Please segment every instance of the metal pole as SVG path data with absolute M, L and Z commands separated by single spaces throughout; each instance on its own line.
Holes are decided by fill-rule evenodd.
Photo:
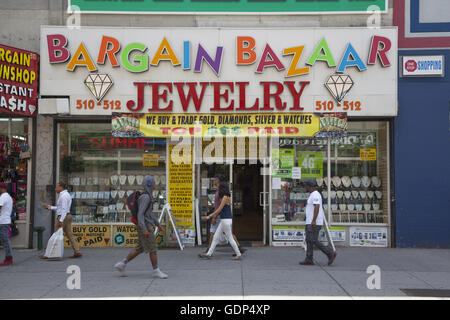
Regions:
M 328 137 L 327 144 L 327 189 L 328 195 L 327 199 L 328 207 L 327 213 L 328 215 L 328 221 L 332 222 L 331 221 L 330 216 L 331 218 L 331 199 L 330 195 L 331 189 L 331 139 L 332 138 Z

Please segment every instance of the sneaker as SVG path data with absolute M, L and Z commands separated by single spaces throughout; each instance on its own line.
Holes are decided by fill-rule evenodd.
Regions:
M 158 268 L 158 269 L 153 270 L 152 275 L 152 277 L 157 278 L 163 279 L 167 279 L 168 277 L 168 275 L 164 273 Z
M 337 252 L 336 251 L 332 253 L 329 259 L 328 264 L 329 265 L 331 265 L 335 259 L 337 255 Z
M 315 265 L 314 262 L 305 260 L 305 261 L 298 263 L 301 265 Z
M 6 257 L 4 261 L 1 264 L 0 262 L 0 266 L 5 266 L 14 264 L 13 263 L 13 258 L 11 257 Z
M 125 272 L 126 264 L 122 261 L 119 262 L 114 265 L 114 268 L 119 272 L 121 277 L 124 277 L 125 276 Z

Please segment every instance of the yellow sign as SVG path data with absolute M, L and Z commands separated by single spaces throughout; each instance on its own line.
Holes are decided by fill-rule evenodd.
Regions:
M 158 166 L 159 155 L 157 154 L 150 154 L 144 153 L 143 156 L 143 166 L 146 167 L 151 167 Z
M 111 246 L 111 225 L 72 225 L 72 232 L 75 239 L 78 243 L 80 247 L 107 247 Z M 67 237 L 64 237 L 64 244 L 66 248 L 71 246 L 70 242 Z
M 137 229 L 136 225 L 113 225 L 112 242 L 112 247 L 136 247 L 138 243 L 138 238 Z M 162 231 L 157 233 L 156 238 L 157 243 L 161 246 L 165 245 L 165 226 L 162 226 Z
M 192 145 L 170 145 L 169 147 L 169 167 L 168 190 L 169 190 L 168 199 L 170 205 L 175 219 L 178 226 L 189 226 L 193 225 L 193 201 L 194 197 L 193 192 L 193 172 Z
M 360 160 L 363 161 L 376 161 L 376 148 L 364 148 L 360 149 Z
M 206 115 L 192 114 L 146 114 L 133 116 L 139 121 L 120 122 L 122 115 L 118 114 L 112 120 L 113 136 L 124 136 L 138 132 L 147 137 L 195 136 L 205 136 L 209 137 L 220 136 L 240 137 L 253 136 L 267 136 L 276 135 L 288 137 L 311 137 L 320 132 L 320 123 L 321 115 L 310 113 L 268 113 L 264 114 L 248 113 L 243 114 L 231 113 L 225 113 L 221 114 L 210 114 Z
M 112 245 L 115 247 L 136 247 L 137 245 L 138 237 L 137 233 L 137 229 L 135 225 L 113 225 L 112 240 Z

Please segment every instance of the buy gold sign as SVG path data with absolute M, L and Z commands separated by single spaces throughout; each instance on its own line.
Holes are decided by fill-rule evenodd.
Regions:
M 111 225 L 72 225 L 72 231 L 75 241 L 77 241 L 80 247 L 102 247 L 111 246 Z M 65 235 L 64 239 L 64 243 L 65 247 L 70 247 L 71 245 L 69 240 Z

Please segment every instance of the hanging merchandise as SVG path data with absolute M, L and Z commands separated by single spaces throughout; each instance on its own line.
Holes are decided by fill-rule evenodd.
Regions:
M 18 170 L 17 170 L 19 175 L 25 175 L 27 170 L 27 163 L 25 162 L 20 162 L 18 166 Z
M 21 159 L 27 159 L 31 158 L 31 153 L 27 143 L 24 143 L 21 147 L 19 157 Z

